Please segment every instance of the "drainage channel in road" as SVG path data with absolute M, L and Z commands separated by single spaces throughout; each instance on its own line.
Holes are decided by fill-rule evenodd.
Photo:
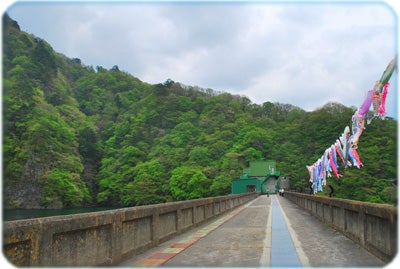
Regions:
M 272 217 L 272 235 L 271 254 L 270 267 L 280 267 L 284 266 L 293 267 L 301 267 L 302 265 L 300 261 L 285 219 L 277 198 L 275 195 L 271 195 L 272 199 Z

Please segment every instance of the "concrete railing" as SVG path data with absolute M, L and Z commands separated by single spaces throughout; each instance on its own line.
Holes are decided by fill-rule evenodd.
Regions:
M 256 194 L 247 194 L 233 195 L 184 201 L 152 205 L 89 213 L 3 222 L 3 253 L 12 264 L 19 266 L 74 266 L 113 265 L 155 246 L 213 217 L 254 199 Z
M 306 210 L 319 219 L 345 235 L 357 243 L 376 256 L 384 261 L 389 261 L 393 259 L 397 251 L 397 208 L 391 205 L 362 202 L 353 200 L 340 199 L 290 192 L 285 192 L 285 197 Z

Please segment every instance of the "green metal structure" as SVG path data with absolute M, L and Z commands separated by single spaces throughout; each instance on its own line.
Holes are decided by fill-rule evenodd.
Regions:
M 255 161 L 251 162 L 248 168 L 243 168 L 243 175 L 238 179 L 232 180 L 232 194 L 237 194 L 251 192 L 255 192 L 259 194 L 274 193 L 276 192 L 276 180 L 280 177 L 280 172 L 276 170 L 276 162 L 273 160 L 269 160 L 267 161 Z

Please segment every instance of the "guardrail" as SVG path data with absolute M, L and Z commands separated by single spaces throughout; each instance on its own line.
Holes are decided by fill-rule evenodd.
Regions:
M 113 265 L 153 247 L 213 217 L 228 211 L 255 198 L 255 193 L 251 193 L 183 201 L 89 213 L 12 221 L 3 222 L 3 251 L 8 261 L 17 266 L 76 266 Z
M 390 205 L 363 202 L 352 200 L 325 197 L 299 193 L 289 192 L 285 192 L 284 196 L 296 204 L 305 209 L 320 220 L 329 225 L 360 245 L 373 254 L 384 261 L 389 261 L 393 259 L 397 251 L 397 208 Z

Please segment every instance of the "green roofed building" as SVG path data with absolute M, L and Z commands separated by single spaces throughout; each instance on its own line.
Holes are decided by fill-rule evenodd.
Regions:
M 249 192 L 255 192 L 259 194 L 271 193 L 275 193 L 278 191 L 276 189 L 277 181 L 280 175 L 280 172 L 276 170 L 276 162 L 272 160 L 266 161 L 255 161 L 251 162 L 248 168 L 243 168 L 243 175 L 238 179 L 232 180 L 232 194 L 237 194 Z

